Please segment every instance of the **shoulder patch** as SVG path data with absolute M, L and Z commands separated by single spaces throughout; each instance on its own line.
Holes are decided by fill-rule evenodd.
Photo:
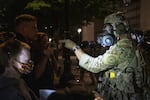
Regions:
M 118 57 L 119 59 L 118 55 L 112 54 L 107 54 L 103 56 L 103 63 L 106 65 L 117 65 L 118 61 Z

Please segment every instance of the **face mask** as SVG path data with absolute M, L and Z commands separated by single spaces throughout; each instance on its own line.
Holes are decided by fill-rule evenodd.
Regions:
M 26 63 L 21 62 L 17 60 L 16 61 L 18 64 L 17 70 L 21 73 L 23 74 L 27 74 L 31 72 L 33 69 L 34 65 L 32 61 L 30 60 Z
M 104 47 L 108 46 L 112 46 L 115 42 L 116 44 L 116 38 L 114 34 L 112 33 L 114 32 L 113 27 L 111 24 L 106 24 L 104 27 L 103 32 L 97 35 L 97 40 L 98 44 L 99 44 Z
M 16 70 L 17 69 L 20 73 L 24 74 L 27 74 L 31 72 L 33 69 L 34 64 L 33 63 L 31 59 L 30 61 L 30 52 L 26 49 L 22 49 L 21 52 L 20 52 L 15 60 L 15 62 L 16 62 L 14 66 Z

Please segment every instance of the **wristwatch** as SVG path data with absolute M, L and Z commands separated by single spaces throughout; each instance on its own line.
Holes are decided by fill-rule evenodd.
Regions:
M 79 47 L 81 46 L 77 45 L 73 47 L 73 51 L 75 52 L 77 50 L 81 48 Z

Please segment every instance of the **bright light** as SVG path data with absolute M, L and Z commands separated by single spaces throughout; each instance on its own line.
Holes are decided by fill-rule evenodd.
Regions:
M 52 38 L 49 38 L 49 42 L 53 41 L 52 40 Z
M 45 27 L 43 28 L 47 29 L 49 28 Z
M 78 28 L 77 31 L 79 34 L 81 33 L 82 29 L 80 28 Z

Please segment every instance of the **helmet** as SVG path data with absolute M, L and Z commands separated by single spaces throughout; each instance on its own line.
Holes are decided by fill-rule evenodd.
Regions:
M 117 42 L 117 39 L 116 34 L 120 34 L 127 33 L 128 29 L 129 31 L 129 26 L 127 21 L 125 19 L 121 12 L 117 12 L 119 13 L 114 13 L 110 15 L 107 16 L 104 20 L 104 25 L 103 32 L 97 35 L 97 40 L 98 44 L 102 45 L 103 46 L 111 46 Z
M 129 29 L 129 25 L 127 21 L 124 17 L 121 12 L 116 12 L 118 13 L 114 13 L 112 14 L 107 16 L 104 20 L 104 24 L 107 24 L 112 25 L 113 29 L 113 34 L 121 34 L 126 33 Z

